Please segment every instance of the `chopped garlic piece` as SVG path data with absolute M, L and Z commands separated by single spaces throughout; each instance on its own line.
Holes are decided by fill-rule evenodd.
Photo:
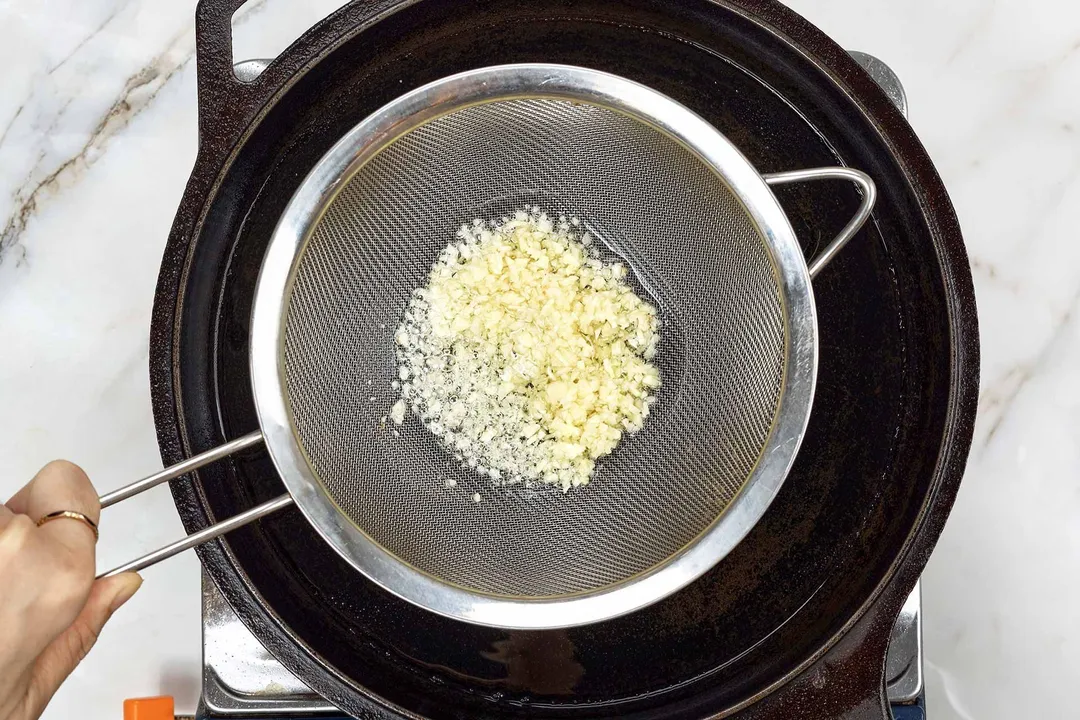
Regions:
M 396 425 L 401 425 L 404 420 L 406 409 L 406 407 L 404 399 L 399 399 L 392 407 L 390 413 L 391 418 Z
M 662 380 L 652 361 L 659 340 L 656 308 L 638 297 L 627 283 L 626 265 L 602 263 L 588 233 L 573 234 L 579 219 L 553 221 L 535 207 L 495 225 L 476 220 L 458 230 L 456 241 L 445 248 L 431 269 L 426 286 L 415 291 L 395 336 L 401 396 L 389 414 L 400 425 L 407 405 L 461 462 L 504 484 L 536 480 L 560 485 L 564 490 L 588 483 L 597 459 L 612 452 L 626 432 L 641 430 Z

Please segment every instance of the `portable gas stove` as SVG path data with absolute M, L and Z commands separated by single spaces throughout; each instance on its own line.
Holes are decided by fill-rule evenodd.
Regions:
M 282 720 L 295 717 L 344 718 L 338 710 L 292 675 L 256 639 L 223 598 L 209 577 L 204 572 L 202 584 L 203 648 L 203 680 L 202 695 L 196 715 L 197 720 L 211 720 L 217 718 L 250 718 L 258 720 Z M 887 692 L 896 720 L 925 720 L 920 585 L 916 584 L 893 627 L 886 663 Z M 899 108 L 907 115 L 905 91 L 894 72 L 880 60 L 866 53 L 850 52 L 852 56 L 864 67 Z M 237 77 L 254 80 L 270 62 L 262 60 L 249 60 L 235 65 Z

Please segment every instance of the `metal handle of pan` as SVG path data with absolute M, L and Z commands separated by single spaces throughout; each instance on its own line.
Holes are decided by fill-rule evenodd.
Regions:
M 98 578 L 107 577 L 129 571 L 137 571 L 217 537 L 292 504 L 291 495 L 284 494 L 276 498 L 185 537 L 99 575 Z M 194 456 L 154 474 L 100 497 L 100 504 L 103 509 L 136 495 L 148 489 L 182 476 L 192 471 L 263 442 L 263 435 L 259 430 L 246 435 Z
M 813 279 L 861 228 L 869 217 L 876 201 L 877 193 L 876 185 L 866 173 L 852 168 L 842 167 L 823 167 L 766 174 L 762 176 L 768 185 L 782 185 L 806 181 L 829 180 L 848 180 L 858 185 L 862 192 L 862 200 L 860 206 L 853 217 L 817 257 L 808 263 L 809 276 Z

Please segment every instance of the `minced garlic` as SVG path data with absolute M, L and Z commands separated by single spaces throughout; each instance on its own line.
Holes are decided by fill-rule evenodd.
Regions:
M 641 429 L 661 380 L 653 361 L 659 337 L 657 309 L 637 296 L 626 282 L 626 266 L 601 262 L 587 233 L 577 233 L 577 219 L 554 222 L 535 208 L 495 225 L 476 220 L 458 230 L 458 240 L 444 249 L 430 271 L 426 287 L 415 290 L 403 320 L 395 332 L 401 399 L 392 407 L 391 418 L 400 425 L 407 405 L 459 460 L 498 483 L 541 481 L 567 488 L 588 483 L 597 458 L 610 454 L 625 433 Z

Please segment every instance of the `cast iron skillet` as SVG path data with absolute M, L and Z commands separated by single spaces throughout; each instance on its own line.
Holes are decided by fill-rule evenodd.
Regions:
M 674 597 L 625 618 L 586 628 L 548 632 L 503 632 L 448 621 L 400 601 L 366 581 L 322 543 L 296 510 L 287 510 L 200 549 L 200 558 L 224 595 L 252 631 L 285 666 L 336 705 L 355 716 L 500 717 L 884 717 L 883 666 L 891 623 L 925 563 L 956 494 L 970 441 L 978 381 L 977 331 L 971 278 L 956 218 L 936 172 L 908 125 L 882 92 L 837 45 L 790 11 L 768 0 L 583 2 L 513 0 L 352 3 L 310 30 L 252 83 L 240 83 L 231 71 L 230 17 L 242 0 L 202 0 L 197 11 L 200 149 L 162 263 L 152 323 L 151 374 L 156 426 L 166 464 L 256 428 L 247 368 L 248 317 L 262 252 L 277 216 L 308 169 L 343 132 L 385 102 L 428 81 L 466 69 L 505 62 L 548 61 L 588 66 L 636 79 L 690 106 L 730 137 L 762 172 L 844 163 L 872 174 L 881 194 L 872 221 L 815 282 L 822 340 L 818 389 L 808 433 L 790 477 L 763 520 L 716 569 Z M 283 492 L 265 452 L 205 469 L 172 485 L 177 505 L 189 532 Z M 850 217 L 858 201 L 852 188 L 841 185 L 783 188 L 781 199 L 809 256 Z

